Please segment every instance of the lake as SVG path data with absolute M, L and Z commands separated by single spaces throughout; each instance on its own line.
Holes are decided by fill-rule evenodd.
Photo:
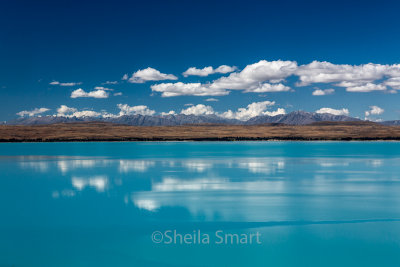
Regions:
M 400 266 L 400 142 L 110 142 L 87 143 L 0 143 L 0 266 L 249 266 Z

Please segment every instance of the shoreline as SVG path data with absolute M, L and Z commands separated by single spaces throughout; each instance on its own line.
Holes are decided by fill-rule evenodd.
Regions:
M 225 138 L 201 138 L 179 139 L 144 138 L 122 139 L 48 139 L 44 140 L 40 139 L 14 140 L 1 140 L 0 138 L 0 143 L 59 143 L 64 142 L 77 143 L 81 143 L 88 142 L 86 143 L 99 142 L 400 142 L 400 137 L 394 138 L 340 138 L 332 139 L 314 138 L 316 139 L 308 138 L 264 138 L 258 137 L 250 138 L 244 137 L 232 138 L 229 137 Z
M 171 126 L 134 126 L 106 123 L 75 123 L 27 126 L 15 125 L 0 126 L 0 143 L 65 142 L 180 142 L 228 142 L 251 141 L 305 141 L 309 142 L 322 141 L 400 141 L 400 126 L 385 126 L 377 124 L 353 123 L 333 123 L 302 125 L 251 125 L 247 126 L 239 125 L 193 125 Z
M 178 142 L 185 143 L 208 142 L 216 142 L 214 143 L 221 142 L 229 143 L 238 142 L 295 142 L 307 142 L 311 143 L 322 142 L 400 142 L 400 140 L 385 140 L 378 139 L 374 140 L 244 140 L 236 141 L 204 140 L 200 141 L 196 140 L 187 140 L 183 141 L 179 140 L 168 140 L 164 141 L 156 140 L 151 140 L 141 141 L 143 140 L 130 141 L 118 140 L 114 141 L 106 140 L 78 141 L 72 140 L 74 141 L 67 141 L 63 140 L 57 141 L 15 141 L 17 142 L 11 141 L 6 141 L 4 142 L 0 141 L 0 144 L 17 144 L 40 143 L 125 143 L 132 142 L 130 143 L 138 142 L 157 143 Z

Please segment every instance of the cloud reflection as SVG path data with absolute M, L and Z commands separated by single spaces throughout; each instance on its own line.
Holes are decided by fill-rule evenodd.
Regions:
M 63 190 L 61 192 L 57 191 L 53 191 L 52 193 L 52 197 L 56 199 L 62 196 L 63 197 L 74 197 L 76 194 L 74 190 L 70 190 L 67 189 Z
M 248 160 L 244 162 L 239 163 L 239 168 L 243 168 L 248 170 L 249 172 L 257 174 L 258 173 L 266 174 L 270 174 L 274 173 L 278 170 L 281 170 L 285 168 L 285 161 L 282 159 L 255 159 L 251 160 Z
M 49 162 L 45 161 L 21 161 L 20 163 L 19 161 L 19 166 L 24 169 L 32 169 L 39 172 L 44 173 L 48 171 L 50 167 L 49 164 Z
M 155 161 L 145 160 L 119 160 L 119 171 L 120 173 L 139 172 L 145 172 L 150 168 L 155 166 Z
M 199 161 L 185 161 L 181 164 L 185 167 L 190 171 L 199 172 L 203 172 L 209 169 L 213 168 L 213 164 L 211 162 Z
M 40 172 L 55 173 L 70 183 L 69 188 L 48 190 L 53 198 L 69 198 L 83 195 L 83 191 L 103 193 L 101 197 L 118 196 L 117 201 L 122 201 L 132 208 L 153 213 L 162 216 L 174 209 L 184 210 L 194 218 L 201 219 L 247 220 L 254 221 L 281 214 L 289 206 L 301 206 L 293 212 L 308 212 L 301 204 L 310 208 L 322 209 L 328 206 L 335 207 L 337 198 L 326 198 L 331 195 L 359 195 L 367 194 L 371 196 L 388 188 L 376 184 L 376 180 L 398 182 L 397 168 L 398 159 L 355 158 L 318 158 L 247 157 L 207 158 L 147 159 L 69 159 L 63 158 L 58 160 L 28 161 L 24 160 L 19 164 L 23 168 L 30 168 Z M 320 196 L 319 203 L 309 202 L 315 196 Z M 92 193 L 86 195 L 92 198 Z
M 77 159 L 73 160 L 61 160 L 57 162 L 58 168 L 63 174 L 64 174 L 75 169 L 82 168 L 93 168 L 96 164 L 96 160 L 88 159 Z
M 156 182 L 152 184 L 152 191 L 164 191 L 162 192 L 171 191 L 191 191 L 214 190 L 220 190 L 227 189 L 226 185 L 230 182 L 226 179 L 216 178 L 213 179 L 207 178 L 184 180 L 171 177 L 162 178 L 162 182 Z
M 142 209 L 150 211 L 155 211 L 160 208 L 159 207 L 158 203 L 153 199 L 138 199 L 132 198 L 134 205 L 140 209 Z
M 82 191 L 85 187 L 92 187 L 96 189 L 96 191 L 100 192 L 104 192 L 108 184 L 108 178 L 105 176 L 96 176 L 88 178 L 76 177 L 72 177 L 71 182 L 74 188 L 76 188 L 78 191 Z

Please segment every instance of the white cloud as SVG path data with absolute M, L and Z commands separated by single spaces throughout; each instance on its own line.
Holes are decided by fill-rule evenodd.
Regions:
M 251 91 L 252 89 L 259 88 L 261 83 L 268 81 L 274 83 L 278 82 L 291 75 L 292 75 L 297 68 L 297 63 L 294 61 L 281 61 L 283 60 L 271 61 L 262 60 L 258 62 L 247 66 L 240 72 L 233 73 L 226 77 L 222 77 L 214 81 L 211 87 L 215 89 L 223 89 L 242 90 L 246 90 Z
M 221 89 L 215 89 L 210 87 L 210 84 L 192 83 L 186 83 L 178 82 L 176 83 L 164 83 L 153 85 L 151 87 L 152 91 L 158 92 L 162 92 L 162 97 L 168 97 L 188 95 L 199 96 L 221 96 L 229 94 L 229 92 L 225 90 Z
M 215 112 L 212 107 L 202 104 L 193 105 L 193 104 L 181 110 L 180 114 L 191 115 L 214 115 L 226 118 L 233 118 L 241 120 L 246 120 L 253 117 L 261 115 L 275 116 L 281 114 L 286 114 L 285 109 L 279 108 L 274 111 L 266 110 L 276 102 L 267 101 L 255 102 L 250 104 L 245 108 L 240 108 L 234 112 L 230 110 L 220 113 Z M 79 118 L 89 117 L 110 118 L 114 118 L 126 115 L 147 115 L 151 116 L 156 114 L 156 111 L 149 109 L 146 105 L 131 106 L 124 104 L 118 104 L 117 106 L 120 110 L 119 114 L 112 114 L 105 111 L 98 112 L 91 110 L 79 110 L 73 107 L 69 107 L 65 105 L 61 105 L 57 110 L 57 114 L 52 115 L 58 117 L 65 117 L 70 118 L 74 117 Z M 177 114 L 173 109 L 168 112 L 160 112 L 161 116 L 171 115 L 175 115 Z M 22 114 L 33 116 L 37 114 L 29 113 L 20 113 Z
M 335 86 L 342 87 L 354 87 L 363 85 L 366 83 L 361 82 L 353 81 L 355 82 L 343 81 L 342 82 L 335 84 Z
M 215 98 L 209 98 L 204 101 L 211 102 L 218 102 L 219 100 Z
M 346 88 L 346 91 L 351 92 L 365 92 L 378 91 L 382 91 L 387 89 L 386 85 L 381 84 L 368 83 L 361 85 L 357 85 L 349 87 Z
M 91 117 L 104 117 L 102 118 L 109 117 L 116 117 L 115 115 L 105 112 L 98 112 L 90 110 L 82 110 L 80 111 L 75 108 L 66 106 L 67 105 L 61 105 L 57 110 L 57 114 L 53 115 L 59 117 L 65 117 L 70 118 L 74 117 L 78 118 Z
M 277 92 L 290 91 L 291 89 L 291 88 L 280 83 L 279 84 L 275 84 L 263 83 L 265 84 L 260 84 L 258 87 L 246 89 L 244 92 L 262 93 L 269 92 Z
M 122 92 L 118 92 L 113 94 L 115 96 L 121 96 L 122 94 Z
M 263 115 L 274 116 L 280 115 L 282 115 L 286 114 L 286 110 L 282 108 L 278 108 L 277 110 L 273 111 L 267 111 L 263 112 L 262 116 Z
M 100 86 L 98 86 L 94 87 L 95 90 L 99 90 L 110 91 L 114 91 L 114 89 L 104 87 Z
M 191 67 L 186 70 L 183 74 L 184 77 L 193 76 L 199 76 L 203 77 L 207 76 L 211 74 L 220 73 L 224 74 L 232 72 L 236 70 L 238 68 L 234 66 L 232 66 L 222 65 L 215 69 L 212 67 L 211 66 L 203 68 L 204 69 L 199 69 L 195 67 Z
M 98 98 L 108 98 L 109 94 L 104 90 L 98 90 L 87 92 L 86 93 L 83 89 L 79 88 L 80 89 L 75 90 L 72 92 L 70 97 L 73 98 L 87 97 Z
M 298 86 L 304 86 L 316 83 L 334 83 L 333 85 L 340 87 L 345 87 L 347 92 L 360 92 L 387 91 L 389 86 L 390 88 L 400 90 L 400 64 L 396 65 L 384 65 L 371 63 L 360 65 L 334 64 L 329 62 L 324 62 L 314 61 L 308 64 L 298 66 L 296 61 L 281 61 L 283 60 L 271 61 L 262 60 L 256 63 L 248 65 L 241 71 L 232 73 L 228 76 L 220 78 L 208 83 L 164 83 L 151 86 L 152 91 L 161 92 L 163 97 L 180 96 L 184 95 L 205 96 L 217 96 L 228 95 L 230 90 L 242 90 L 245 92 L 255 92 L 257 93 L 290 91 L 291 88 L 279 82 L 292 75 L 298 76 L 299 79 Z M 183 73 L 185 77 L 189 75 L 206 76 L 216 72 L 218 68 L 207 67 L 199 69 L 192 67 Z M 334 89 L 318 89 L 313 92 L 313 95 L 326 95 L 334 93 Z M 221 66 L 220 69 L 227 68 L 230 66 Z
M 53 81 L 48 84 L 52 85 L 67 86 L 76 86 L 82 84 L 82 82 L 65 82 Z
M 71 115 L 68 117 L 75 117 L 79 118 L 86 117 L 103 117 L 103 114 L 95 111 L 89 110 L 85 110 L 81 111 L 77 111 L 75 112 Z
M 219 73 L 224 74 L 232 72 L 237 70 L 237 67 L 235 66 L 222 65 L 220 66 L 219 67 L 215 69 L 215 73 Z
M 76 112 L 77 110 L 76 108 L 72 108 L 65 105 L 61 105 L 60 108 L 57 109 L 57 113 L 60 114 L 66 114 Z
M 214 111 L 212 107 L 211 106 L 207 106 L 202 104 L 198 104 L 198 105 L 187 107 L 189 108 L 183 109 L 181 110 L 181 114 L 190 115 L 209 115 L 214 114 Z
M 384 83 L 386 86 L 390 86 L 392 88 L 396 90 L 400 90 L 400 77 L 394 77 L 396 78 L 391 78 L 385 81 Z
M 327 83 L 347 81 L 348 82 L 361 82 L 365 83 L 380 79 L 384 76 L 390 66 L 386 65 L 374 64 L 370 63 L 362 65 L 333 64 L 329 62 L 323 61 L 325 62 L 314 61 L 308 64 L 300 66 L 297 70 L 295 74 L 299 76 L 300 81 L 299 85 L 302 86 L 308 85 L 312 83 Z
M 300 66 L 295 73 L 300 78 L 299 86 L 305 86 L 314 83 L 337 83 L 334 85 L 341 87 L 346 87 L 346 91 L 351 92 L 361 92 L 386 91 L 388 86 L 393 89 L 400 90 L 400 64 L 388 65 L 375 64 L 371 63 L 359 65 L 337 64 L 333 64 L 329 62 L 325 62 L 313 61 L 312 63 Z M 393 93 L 393 90 L 388 91 Z
M 136 71 L 138 72 L 133 73 L 131 77 L 128 81 L 131 83 L 143 83 L 147 81 L 151 81 L 170 80 L 176 80 L 178 79 L 175 75 L 162 73 L 154 68 L 148 67 L 148 68 L 141 70 Z M 124 75 L 123 79 L 128 77 Z
M 365 112 L 365 116 L 367 117 L 371 115 L 380 115 L 384 113 L 384 109 L 381 108 L 377 106 L 370 106 L 370 110 L 366 111 Z
M 176 115 L 176 112 L 172 110 L 168 111 L 170 112 L 161 112 L 161 116 L 174 115 Z
M 293 61 L 268 61 L 262 60 L 256 63 L 246 66 L 241 72 L 233 73 L 226 77 L 222 77 L 210 83 L 203 84 L 199 83 L 184 83 L 180 82 L 174 83 L 163 83 L 151 86 L 152 91 L 161 92 L 163 97 L 167 97 L 187 95 L 200 96 L 219 96 L 228 95 L 230 90 L 245 90 L 245 92 L 268 92 L 289 91 L 290 88 L 281 84 L 274 84 L 264 83 L 268 81 L 272 83 L 276 83 L 293 74 L 297 67 L 297 63 Z
M 312 95 L 317 96 L 329 95 L 334 93 L 336 91 L 333 89 L 317 89 L 313 91 Z
M 107 81 L 101 84 L 114 84 L 112 85 L 117 84 L 118 84 L 118 81 Z
M 245 108 L 240 108 L 235 112 L 229 110 L 221 114 L 219 114 L 220 116 L 225 118 L 242 120 L 244 121 L 250 119 L 250 118 L 262 115 L 275 116 L 281 114 L 286 114 L 285 110 L 281 108 L 273 112 L 267 111 L 268 107 L 275 105 L 275 102 L 268 101 L 264 101 L 262 102 L 255 102 L 250 104 Z
M 204 77 L 214 73 L 214 71 L 213 67 L 209 66 L 202 69 L 197 69 L 196 67 L 192 67 L 188 68 L 185 72 L 182 73 L 184 77 L 193 76 L 200 76 Z
M 30 111 L 24 110 L 26 111 L 21 111 L 15 114 L 17 114 L 17 115 L 22 117 L 27 116 L 31 117 L 34 116 L 38 115 L 45 112 L 49 111 L 50 109 L 42 107 L 43 108 L 36 108 Z
M 120 110 L 119 116 L 128 115 L 150 115 L 150 116 L 155 114 L 155 112 L 154 110 L 150 110 L 147 106 L 143 105 L 134 106 L 130 106 L 126 104 L 118 104 L 117 106 Z
M 324 108 L 322 108 L 318 110 L 317 109 L 316 113 L 322 114 L 326 113 L 336 115 L 344 115 L 348 116 L 349 114 L 349 110 L 345 108 L 341 109 Z
M 128 80 L 129 77 L 128 74 L 124 74 L 122 78 L 120 79 L 123 80 Z
M 156 92 L 161 92 L 163 97 L 167 97 L 187 95 L 202 96 L 219 96 L 228 95 L 231 90 L 242 90 L 245 92 L 257 92 L 255 93 L 290 91 L 290 87 L 280 83 L 290 76 L 297 76 L 300 80 L 295 84 L 298 86 L 305 86 L 316 83 L 325 83 L 340 87 L 345 87 L 347 92 L 362 92 L 383 91 L 393 93 L 400 89 L 400 64 L 388 65 L 377 64 L 371 63 L 358 65 L 338 64 L 327 62 L 314 61 L 308 64 L 298 66 L 296 61 L 285 61 L 281 60 L 271 61 L 263 60 L 246 66 L 242 71 L 234 72 L 229 75 L 204 84 L 198 83 L 183 83 L 181 82 L 152 85 L 152 90 Z M 149 68 L 135 73 L 130 80 L 133 82 L 143 82 L 149 80 L 165 80 L 169 75 L 171 79 L 178 79 L 173 75 L 163 74 L 156 70 Z M 236 67 L 223 65 L 215 69 L 211 66 L 200 69 L 193 67 L 190 68 L 183 73 L 184 76 L 194 75 L 201 76 L 207 76 L 216 72 L 223 73 L 228 73 L 236 70 Z M 312 95 L 327 95 L 333 93 L 333 89 L 316 89 Z

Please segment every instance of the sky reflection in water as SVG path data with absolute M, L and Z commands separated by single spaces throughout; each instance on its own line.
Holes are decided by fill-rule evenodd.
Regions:
M 338 144 L 337 157 L 332 154 L 332 143 L 313 144 L 307 148 L 307 143 L 261 143 L 215 144 L 214 149 L 208 144 L 187 144 L 190 151 L 181 143 L 158 144 L 159 154 L 154 143 L 149 148 L 151 152 L 142 153 L 143 143 L 127 145 L 131 149 L 118 155 L 109 149 L 113 145 L 107 144 L 90 154 L 83 143 L 81 152 L 76 145 L 54 144 L 64 149 L 51 150 L 45 146 L 42 152 L 29 148 L 25 151 L 20 148 L 0 151 L 0 170 L 3 174 L 0 180 L 0 210 L 3 215 L 0 225 L 3 240 L 0 245 L 7 253 L 0 257 L 0 263 L 29 263 L 33 266 L 62 266 L 61 262 L 75 266 L 124 266 L 131 264 L 146 266 L 169 264 L 173 266 L 185 266 L 200 251 L 208 255 L 209 260 L 198 260 L 199 266 L 220 266 L 228 255 L 237 254 L 243 257 L 228 260 L 229 266 L 243 266 L 242 258 L 256 266 L 267 264 L 286 266 L 304 261 L 301 265 L 307 266 L 330 265 L 323 261 L 312 261 L 313 257 L 308 251 L 323 248 L 334 250 L 351 265 L 360 261 L 357 255 L 347 255 L 347 250 L 363 247 L 367 250 L 374 250 L 377 255 L 364 261 L 365 266 L 378 263 L 381 257 L 387 257 L 387 263 L 400 263 L 392 257 L 400 250 L 400 204 L 400 156 L 394 152 L 400 144 L 394 142 L 391 150 L 385 145 L 368 143 L 362 148 L 356 143 Z M 148 238 L 153 230 L 173 228 L 183 231 L 229 229 L 243 233 L 257 229 L 264 234 L 262 246 L 249 248 L 239 247 L 229 248 L 203 247 L 192 250 L 182 247 L 155 246 Z M 54 256 L 47 263 L 40 258 L 41 251 L 53 248 Z M 334 264 L 344 263 L 328 252 L 320 252 Z M 23 250 L 30 258 L 19 258 L 18 248 L 25 243 Z M 116 261 L 115 251 L 126 255 Z M 100 249 L 106 252 L 102 257 L 95 257 Z M 298 261 L 286 259 L 295 256 Z M 86 247 L 94 249 L 84 253 Z M 302 157 L 298 151 L 306 151 Z

